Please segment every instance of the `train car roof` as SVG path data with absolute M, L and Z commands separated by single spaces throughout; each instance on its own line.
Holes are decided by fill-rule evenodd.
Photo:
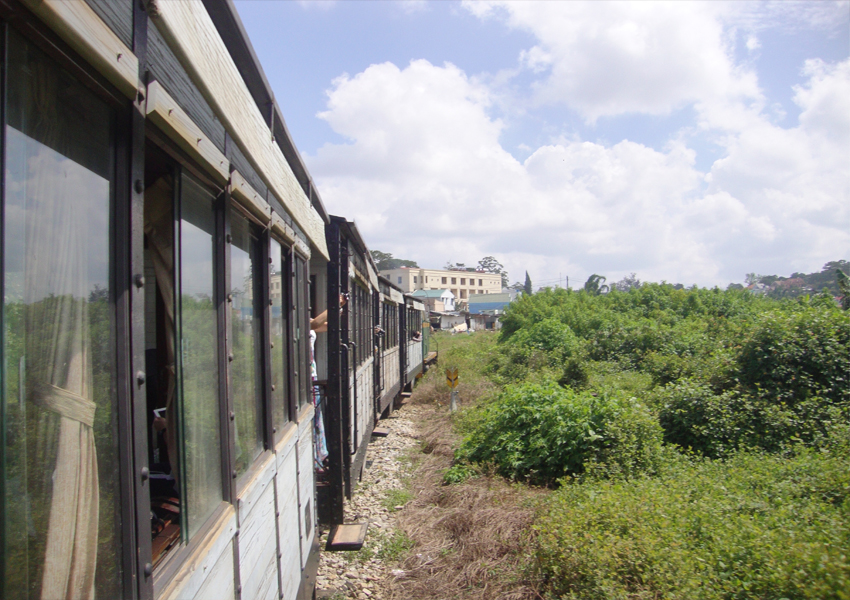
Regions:
M 365 258 L 367 264 L 370 268 L 369 276 L 375 289 L 379 289 L 378 270 L 371 253 L 365 243 L 354 221 L 350 221 L 343 217 L 334 215 L 330 215 L 330 222 L 336 224 L 347 238 L 352 241 L 357 249 Z
M 329 216 L 303 160 L 295 146 L 265 74 L 232 0 L 201 0 L 260 111 L 267 123 L 273 123 L 274 138 L 308 199 L 325 223 L 329 222 Z

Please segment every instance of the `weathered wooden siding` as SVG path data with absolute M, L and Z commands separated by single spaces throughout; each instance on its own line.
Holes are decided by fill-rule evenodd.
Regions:
M 84 0 L 128 48 L 132 48 L 133 34 L 133 0 Z
M 307 560 L 314 543 L 316 518 L 314 500 L 315 479 L 313 467 L 313 408 L 309 405 L 299 416 L 299 422 L 290 424 L 281 441 L 256 470 L 239 495 L 235 509 L 228 507 L 216 526 L 207 534 L 206 539 L 187 560 L 177 577 L 157 596 L 167 600 L 202 600 L 235 597 L 235 580 L 234 564 L 238 565 L 241 588 L 240 598 L 295 600 Z M 234 563 L 234 553 L 238 548 L 238 554 Z
M 155 583 L 155 597 L 171 600 L 184 600 L 203 599 L 202 591 L 211 589 L 208 580 L 215 579 L 221 582 L 222 578 L 230 580 L 229 588 L 235 587 L 233 566 L 234 558 L 234 537 L 238 530 L 236 510 L 229 505 L 213 526 L 205 535 L 198 546 L 181 567 L 176 577 L 167 582 L 164 588 L 160 590 Z M 225 567 L 225 574 L 217 573 L 217 565 Z M 229 561 L 230 567 L 225 566 Z
M 354 455 L 358 450 L 366 437 L 371 435 L 371 426 L 374 420 L 374 404 L 373 389 L 374 375 L 373 371 L 374 359 L 370 357 L 357 371 L 350 376 L 349 385 L 349 408 L 350 419 L 349 452 Z M 356 387 L 356 405 L 355 402 L 355 385 Z
M 321 254 L 327 258 L 328 254 L 324 236 L 324 224 L 303 191 L 281 150 L 273 141 L 269 125 L 264 120 L 234 62 L 200 0 L 186 0 L 179 2 L 158 2 L 156 22 L 170 46 L 190 70 L 192 78 L 219 117 L 226 125 L 229 133 L 240 145 L 260 170 L 264 180 Z
M 313 457 L 313 420 L 314 410 L 311 404 L 303 413 L 298 428 L 298 438 L 297 458 L 299 499 L 298 506 L 301 542 L 301 569 L 305 567 L 315 534 L 316 516 L 315 499 L 315 473 Z
M 280 553 L 279 563 L 280 567 L 282 597 L 286 599 L 295 598 L 301 578 L 301 552 L 299 519 L 297 465 L 296 451 L 298 438 L 293 424 L 291 435 L 285 436 L 276 449 L 278 465 L 275 482 L 279 515 L 277 523 Z
M 214 598 L 224 600 L 235 599 L 235 590 L 234 563 L 233 556 L 234 552 L 233 543 L 231 540 L 227 545 L 217 561 L 213 566 L 196 595 L 197 600 Z
M 275 519 L 274 477 L 276 469 L 275 455 L 271 455 L 261 466 L 238 500 L 239 528 L 239 563 L 242 597 L 260 600 L 271 600 L 278 597 L 277 546 Z
M 228 136 L 226 153 L 230 158 L 235 168 L 241 172 L 245 178 L 252 186 L 264 199 L 268 199 L 268 189 L 266 185 L 235 140 Z
M 408 377 L 421 371 L 423 357 L 422 354 L 422 342 L 408 341 L 407 346 L 406 361 L 407 363 L 406 368 Z M 410 331 L 414 331 L 412 327 Z
M 167 43 L 153 21 L 149 19 L 148 28 L 148 51 L 147 58 L 149 70 L 153 76 L 210 140 L 220 152 L 225 153 L 225 127 L 218 119 L 210 106 L 205 99 Z
M 400 390 L 400 374 L 399 370 L 400 364 L 398 345 L 384 351 L 381 358 L 382 362 L 381 370 L 383 382 L 383 389 L 381 393 L 380 410 L 382 413 L 392 401 Z

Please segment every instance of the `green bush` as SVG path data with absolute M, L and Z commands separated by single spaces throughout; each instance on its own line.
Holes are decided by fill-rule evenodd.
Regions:
M 661 430 L 654 415 L 643 405 L 633 398 L 603 394 L 597 397 L 588 392 L 577 392 L 551 383 L 508 386 L 494 402 L 482 409 L 475 429 L 465 438 L 457 452 L 457 459 L 462 462 L 492 462 L 500 474 L 513 479 L 526 480 L 535 484 L 551 485 L 565 475 L 583 473 L 587 461 L 608 465 L 611 471 L 627 477 L 654 469 L 661 451 Z
M 833 306 L 826 308 L 804 308 L 798 311 L 771 311 L 760 315 L 750 336 L 743 345 L 738 360 L 741 382 L 759 396 L 770 397 L 774 403 L 797 404 L 812 396 L 818 396 L 835 404 L 850 404 L 850 316 Z
M 792 459 L 755 453 L 740 453 L 728 462 L 702 460 L 691 463 L 679 461 L 657 477 L 622 480 L 587 479 L 581 484 L 565 484 L 554 496 L 547 514 L 538 521 L 537 567 L 552 598 L 613 599 L 658 598 L 681 599 L 799 599 L 850 598 L 850 461 L 845 451 L 825 452 L 803 449 Z

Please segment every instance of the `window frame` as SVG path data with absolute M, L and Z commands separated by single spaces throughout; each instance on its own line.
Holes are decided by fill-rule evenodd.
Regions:
M 121 282 L 131 280 L 129 265 L 132 249 L 127 235 L 118 235 L 118 231 L 129 232 L 132 192 L 130 183 L 133 139 L 132 122 L 133 110 L 130 102 L 50 29 L 27 10 L 16 4 L 0 5 L 0 141 L 0 249 L 5 245 L 6 102 L 8 89 L 6 82 L 8 56 L 6 52 L 9 32 L 13 30 L 49 58 L 57 69 L 64 70 L 78 83 L 87 89 L 114 111 L 113 189 L 109 217 L 111 230 L 108 243 L 111 257 L 108 275 L 112 293 L 108 303 L 110 317 L 114 324 L 110 331 L 110 344 L 116 353 L 114 380 L 116 400 L 119 478 L 117 503 L 121 521 L 119 533 L 120 545 L 121 585 L 123 593 L 136 597 L 146 598 L 140 575 L 143 566 L 137 549 L 144 549 L 145 540 L 136 540 L 135 527 L 141 511 L 149 516 L 149 507 L 138 506 L 138 490 L 144 482 L 140 469 L 135 467 L 138 450 L 135 440 L 134 416 L 131 395 L 133 377 L 130 362 L 125 358 L 131 351 L 129 299 Z M 0 259 L 0 361 L 5 353 L 4 323 L 5 264 Z M 0 445 L 0 514 L 5 514 L 5 443 Z M 6 565 L 5 536 L 0 531 L 0 573 L 4 573 Z M 0 398 L 0 427 L 4 427 L 4 402 Z
M 280 249 L 280 281 L 275 291 L 280 294 L 280 302 L 281 318 L 285 320 L 282 325 L 281 342 L 286 345 L 282 368 L 284 369 L 282 380 L 283 388 L 283 410 L 285 421 L 275 424 L 273 391 L 271 387 L 273 381 L 272 366 L 271 328 L 273 305 L 271 294 L 271 271 L 268 277 L 269 284 L 268 293 L 267 325 L 263 328 L 269 334 L 264 342 L 269 354 L 266 391 L 268 399 L 267 405 L 269 428 L 268 434 L 273 446 L 282 440 L 288 424 L 297 421 L 297 402 L 294 397 L 293 355 L 292 310 L 293 301 L 292 294 L 294 287 L 292 265 L 293 247 L 276 235 L 266 233 L 267 242 L 262 245 L 267 248 L 268 256 L 267 262 L 271 266 L 272 241 L 278 244 Z
M 264 462 L 274 444 L 271 425 L 270 362 L 267 310 L 258 310 L 260 322 L 259 327 L 259 342 L 255 346 L 259 356 L 255 356 L 255 367 L 259 373 L 260 381 L 255 393 L 260 395 L 258 415 L 263 421 L 260 425 L 262 449 L 241 474 L 237 472 L 235 460 L 236 452 L 236 408 L 233 387 L 233 347 L 232 298 L 229 291 L 232 287 L 232 265 L 231 260 L 233 243 L 231 227 L 233 214 L 248 221 L 249 228 L 257 237 L 257 264 L 252 266 L 254 272 L 252 277 L 260 276 L 259 290 L 262 295 L 260 300 L 255 300 L 253 309 L 258 309 L 258 302 L 263 301 L 269 306 L 269 270 L 263 267 L 269 263 L 268 242 L 264 243 L 268 234 L 266 226 L 227 192 L 226 212 L 226 223 L 227 233 L 225 238 L 227 271 L 225 284 L 227 292 L 225 307 L 227 315 L 227 328 L 224 333 L 227 346 L 226 360 L 227 402 L 229 409 L 231 461 L 230 460 L 231 478 L 235 480 L 236 498 L 250 481 L 258 466 Z

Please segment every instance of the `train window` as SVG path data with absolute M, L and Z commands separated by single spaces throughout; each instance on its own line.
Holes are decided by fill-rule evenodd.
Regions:
M 295 287 L 293 312 L 294 322 L 292 328 L 295 369 L 293 373 L 297 395 L 297 407 L 299 411 L 309 400 L 311 392 L 311 371 L 307 344 L 309 343 L 308 302 L 306 271 L 307 266 L 304 259 L 296 254 L 294 262 L 294 281 Z
M 270 275 L 272 284 L 271 301 L 271 316 L 270 331 L 272 347 L 271 352 L 272 420 L 278 434 L 282 434 L 284 424 L 289 420 L 288 391 L 288 336 L 290 296 L 289 273 L 287 258 L 284 254 L 284 248 L 273 238 L 270 243 Z
M 121 559 L 122 524 L 117 419 L 116 359 L 110 216 L 115 197 L 115 112 L 18 34 L 9 30 L 6 49 L 8 62 L 5 134 L 3 280 L 2 383 L 4 463 L 0 466 L 4 496 L 2 547 L 6 568 L 0 575 L 0 596 L 7 598 L 53 598 L 78 596 L 123 597 Z
M 194 535 L 211 515 L 222 499 L 221 445 L 219 395 L 219 351 L 216 300 L 216 274 L 214 255 L 215 236 L 214 229 L 215 217 L 212 193 L 186 173 L 181 176 L 179 211 L 179 311 L 178 315 L 180 348 L 177 356 L 179 401 L 177 428 L 166 427 L 172 440 L 179 440 L 179 458 L 170 454 L 174 471 L 184 498 L 185 527 L 184 540 Z M 163 517 L 168 511 L 167 500 L 162 500 Z M 145 202 L 147 206 L 149 196 L 146 191 Z M 161 503 L 152 501 L 154 507 Z
M 231 298 L 230 338 L 231 342 L 230 378 L 236 429 L 234 464 L 237 475 L 243 475 L 263 450 L 263 393 L 261 360 L 263 356 L 261 342 L 263 302 L 261 288 L 259 235 L 248 219 L 231 209 L 231 230 L 232 242 L 230 246 L 231 276 L 229 291 Z

